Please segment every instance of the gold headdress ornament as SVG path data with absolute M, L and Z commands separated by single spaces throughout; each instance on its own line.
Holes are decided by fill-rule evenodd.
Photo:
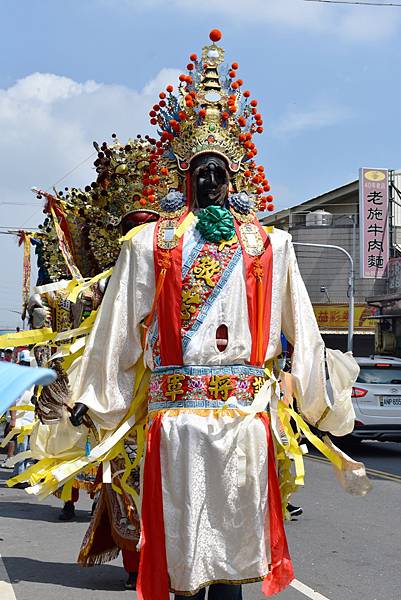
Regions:
M 122 233 L 119 226 L 122 220 L 130 214 L 138 211 L 159 214 L 160 208 L 155 195 L 143 195 L 144 182 L 150 175 L 149 171 L 156 140 L 149 141 L 149 136 L 130 139 L 126 144 L 122 144 L 114 133 L 112 144 L 93 142 L 98 154 L 94 164 L 97 174 L 96 180 L 82 189 L 71 187 L 61 191 L 54 190 L 54 195 L 36 189 L 39 198 L 45 197 L 46 201 L 44 212 L 48 215 L 36 236 L 42 277 L 41 284 L 71 276 L 71 267 L 75 265 L 83 277 L 90 277 L 114 265 L 120 250 L 119 239 Z M 66 251 L 70 255 L 66 261 Z
M 139 134 L 135 139 L 129 139 L 126 144 L 119 143 L 115 134 L 113 134 L 113 143 L 109 145 L 105 142 L 100 146 L 94 141 L 98 156 L 94 164 L 98 174 L 96 182 L 90 186 L 87 186 L 86 191 L 91 192 L 93 199 L 92 204 L 100 206 L 107 215 L 106 219 L 107 223 L 113 226 L 117 225 L 130 213 L 140 211 L 146 211 L 158 214 L 159 208 L 155 194 L 143 195 L 143 180 L 148 173 L 153 153 L 153 147 L 149 140 L 149 135 L 144 138 Z
M 253 141 L 254 134 L 263 132 L 263 119 L 257 108 L 257 100 L 250 100 L 250 92 L 243 89 L 243 81 L 237 78 L 238 64 L 224 65 L 224 50 L 216 44 L 223 37 L 219 30 L 215 29 L 210 32 L 211 44 L 204 47 L 199 60 L 196 54 L 191 54 L 190 62 L 187 66 L 188 74 L 181 74 L 177 95 L 173 94 L 174 89 L 172 85 L 167 85 L 166 92 L 159 93 L 159 101 L 149 113 L 151 125 L 158 125 L 160 140 L 154 143 L 153 171 L 157 174 L 157 192 L 160 198 L 170 187 L 162 180 L 164 175 L 177 171 L 179 181 L 190 168 L 191 161 L 197 156 L 206 153 L 214 153 L 225 158 L 231 174 L 231 187 L 234 192 L 246 192 L 254 197 L 255 206 L 260 210 L 274 210 L 273 197 L 269 195 L 270 187 L 262 165 L 257 165 L 254 159 L 258 152 Z

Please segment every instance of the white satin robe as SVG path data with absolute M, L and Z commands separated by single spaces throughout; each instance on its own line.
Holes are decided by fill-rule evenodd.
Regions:
M 238 459 L 235 449 L 241 419 L 225 415 L 208 417 L 187 413 L 171 417 L 167 412 L 163 417 L 161 440 L 162 481 L 167 560 L 172 590 L 192 592 L 212 581 L 249 581 L 265 577 L 269 570 L 269 533 L 266 529 L 267 493 L 267 456 L 266 433 L 260 419 L 253 419 L 246 430 L 245 439 L 247 457 L 245 486 L 238 486 Z M 134 380 L 134 365 L 142 353 L 140 324 L 150 312 L 155 290 L 153 243 L 154 224 L 149 224 L 123 246 L 105 295 L 82 361 L 81 372 L 72 400 L 88 405 L 93 420 L 103 429 L 114 429 L 126 413 L 131 403 Z M 275 229 L 270 235 L 273 253 L 272 316 L 266 361 L 281 353 L 281 331 L 294 347 L 292 370 L 296 383 L 298 403 L 306 419 L 313 424 L 320 420 L 330 402 L 326 393 L 324 347 L 309 298 L 298 269 L 290 235 Z M 241 258 L 201 326 L 192 338 L 184 353 L 184 364 L 209 366 L 246 364 L 250 360 L 251 346 L 243 262 Z M 343 401 L 339 410 L 330 412 L 331 428 L 338 436 L 348 433 L 353 426 L 353 412 L 350 397 L 353 376 L 350 372 L 339 392 Z M 194 222 L 184 234 L 183 262 L 199 238 Z M 223 323 L 228 327 L 228 345 L 222 353 L 216 346 L 216 329 Z M 153 370 L 153 358 L 149 349 L 144 356 L 146 364 Z

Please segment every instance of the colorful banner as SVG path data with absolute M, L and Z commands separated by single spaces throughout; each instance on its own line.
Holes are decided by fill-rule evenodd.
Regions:
M 57 235 L 59 242 L 59 248 L 63 255 L 66 264 L 72 276 L 78 281 L 82 281 L 83 278 L 78 268 L 75 264 L 70 248 L 65 235 L 61 227 L 60 227 L 58 219 L 53 208 L 51 206 L 50 210 L 53 218 L 54 225 Z
M 62 208 L 62 202 L 55 196 L 47 192 L 37 188 L 31 188 L 35 193 L 46 198 L 46 205 L 44 211 L 51 214 L 59 243 L 59 248 L 65 261 L 67 267 L 72 275 L 77 281 L 81 282 L 83 278 L 78 268 L 75 263 L 73 253 L 73 246 L 67 220 L 64 212 Z
M 315 314 L 320 330 L 337 330 L 340 332 L 348 330 L 348 304 L 313 304 Z M 375 327 L 375 320 L 370 318 L 376 314 L 377 308 L 365 304 L 355 305 L 354 312 L 354 329 L 356 333 L 359 331 L 374 331 Z
M 23 257 L 23 271 L 22 294 L 22 319 L 24 320 L 26 315 L 26 311 L 30 295 L 31 277 L 31 271 L 30 248 L 32 234 L 22 230 L 19 234 L 19 245 L 23 245 L 24 250 Z
M 361 168 L 360 172 L 359 195 L 360 229 L 360 274 L 361 278 L 379 279 L 385 277 L 389 258 L 389 192 L 388 169 L 375 169 Z

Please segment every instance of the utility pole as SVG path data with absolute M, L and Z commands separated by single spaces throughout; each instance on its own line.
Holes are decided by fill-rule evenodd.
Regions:
M 345 255 L 349 261 L 348 280 L 348 333 L 347 350 L 352 352 L 353 348 L 354 324 L 354 261 L 352 256 L 343 248 L 339 246 L 333 245 L 297 242 L 293 242 L 294 247 L 295 246 L 316 247 L 339 251 Z

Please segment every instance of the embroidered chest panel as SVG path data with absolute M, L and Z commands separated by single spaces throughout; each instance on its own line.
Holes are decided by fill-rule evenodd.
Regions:
M 181 329 L 182 335 L 183 351 L 185 351 L 192 337 L 200 327 L 210 309 L 229 279 L 235 267 L 242 255 L 241 247 L 236 236 L 231 240 L 218 243 L 206 242 L 202 237 L 194 247 L 183 264 L 182 269 Z M 157 320 L 152 327 L 152 331 L 149 341 L 155 365 L 160 366 L 160 350 L 158 340 L 158 325 Z
M 183 267 L 183 279 L 181 313 L 183 342 L 184 350 L 187 341 L 200 326 L 211 307 L 226 284 L 242 253 L 238 240 L 235 236 L 233 239 L 227 242 L 217 243 L 203 241 L 198 243 L 190 254 Z

